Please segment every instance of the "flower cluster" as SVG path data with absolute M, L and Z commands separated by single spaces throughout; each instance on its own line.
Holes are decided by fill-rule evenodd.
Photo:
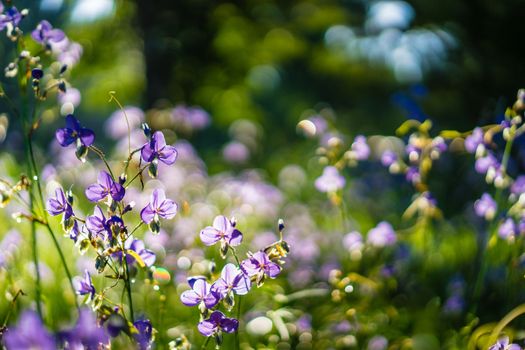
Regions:
M 66 127 L 57 130 L 56 139 L 63 148 L 76 143 L 76 156 L 85 163 L 88 149 L 92 150 L 107 164 L 107 169 L 99 172 L 96 183 L 86 186 L 85 195 L 88 201 L 95 204 L 93 214 L 82 219 L 73 208 L 74 200 L 70 190 L 67 195 L 62 188 L 56 188 L 54 197 L 47 200 L 46 209 L 53 216 L 62 215 L 62 225 L 66 233 L 72 238 L 83 253 L 91 247 L 96 253 L 95 269 L 100 273 L 110 268 L 116 281 L 123 281 L 130 297 L 128 301 L 130 313 L 126 315 L 123 308 L 112 309 L 104 304 L 105 295 L 115 286 L 98 291 L 94 285 L 90 273 L 86 270 L 83 278 L 77 278 L 77 293 L 91 303 L 93 308 L 104 315 L 103 322 L 115 317 L 129 320 L 116 329 L 110 321 L 106 322 L 110 336 L 116 336 L 122 331 L 128 334 L 134 334 L 141 348 L 147 348 L 152 339 L 152 327 L 148 320 L 134 320 L 130 286 L 131 274 L 136 272 L 138 268 L 155 268 L 156 255 L 148 249 L 143 241 L 134 236 L 142 225 L 147 225 L 152 233 L 158 233 L 161 226 L 161 219 L 166 220 L 174 218 L 177 213 L 178 206 L 173 200 L 167 199 L 164 190 L 159 188 L 153 190 L 150 201 L 140 211 L 140 222 L 132 230 L 128 230 L 129 215 L 134 209 L 134 202 L 126 202 L 126 190 L 136 178 L 142 178 L 144 169 L 149 168 L 151 176 L 157 176 L 157 165 L 159 161 L 170 166 L 176 161 L 177 152 L 174 147 L 166 144 L 163 133 L 159 131 L 152 133 L 145 123 L 142 128 L 148 140 L 140 147 L 130 153 L 121 176 L 115 177 L 101 150 L 93 146 L 95 135 L 90 129 L 83 128 L 73 115 L 67 115 L 66 120 Z M 137 172 L 132 178 L 127 175 L 133 154 L 141 153 Z
M 281 239 L 271 244 L 264 249 L 253 253 L 247 252 L 247 259 L 240 261 L 236 249 L 242 242 L 243 234 L 236 227 L 235 219 L 230 220 L 224 216 L 220 215 L 213 220 L 213 225 L 203 228 L 200 233 L 201 241 L 208 247 L 220 242 L 220 255 L 224 260 L 229 251 L 235 259 L 236 264 L 227 262 L 223 267 L 219 277 L 214 275 L 214 268 L 210 271 L 213 282 L 209 283 L 206 276 L 193 276 L 188 278 L 188 282 L 191 289 L 182 293 L 180 299 L 187 306 L 198 306 L 201 317 L 198 327 L 199 332 L 206 337 L 214 336 L 219 347 L 222 340 L 222 333 L 232 333 L 237 331 L 239 324 L 239 320 L 227 317 L 222 311 L 218 310 L 220 302 L 224 305 L 226 312 L 231 312 L 235 304 L 235 296 L 240 297 L 249 293 L 254 282 L 257 287 L 262 286 L 267 278 L 276 278 L 282 270 L 283 259 L 289 252 L 288 244 L 281 238 L 284 227 L 283 221 L 279 220 L 278 227 Z

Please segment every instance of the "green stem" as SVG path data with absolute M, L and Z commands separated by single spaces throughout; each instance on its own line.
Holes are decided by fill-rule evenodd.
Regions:
M 94 146 L 89 146 L 90 151 L 91 150 L 99 156 L 99 157 L 104 163 L 107 169 L 113 180 L 114 181 L 116 181 L 117 180 L 114 175 L 110 166 L 107 161 L 103 152 Z
M 132 298 L 130 280 L 129 271 L 129 267 L 128 265 L 126 255 L 124 250 L 123 252 L 123 259 L 125 271 L 125 285 L 127 293 L 128 301 L 129 305 L 131 322 L 133 323 L 134 321 L 134 315 Z
M 201 348 L 201 350 L 202 350 L 206 349 L 209 342 L 211 338 L 211 336 L 209 336 L 203 344 Z
M 36 222 L 33 220 L 31 220 L 31 233 L 32 241 L 31 239 L 32 247 L 32 252 L 33 262 L 35 265 L 36 278 L 35 293 L 35 300 L 38 314 L 42 320 L 43 318 L 41 303 L 41 277 L 38 262 L 37 236 L 36 233 Z M 33 205 L 34 200 L 32 192 L 32 188 L 30 188 L 31 193 L 30 196 L 30 209 L 33 210 Z

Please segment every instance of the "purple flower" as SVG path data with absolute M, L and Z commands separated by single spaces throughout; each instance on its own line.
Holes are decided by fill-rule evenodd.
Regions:
M 48 21 L 44 20 L 37 25 L 36 29 L 32 31 L 31 35 L 33 39 L 37 42 L 41 44 L 46 45 L 50 42 L 58 42 L 62 41 L 65 37 L 65 35 L 63 31 L 59 29 L 53 29 L 52 25 Z
M 315 186 L 319 192 L 335 192 L 338 190 L 343 188 L 346 182 L 344 177 L 340 175 L 337 169 L 333 166 L 328 166 L 324 168 L 323 173 L 320 177 L 315 180 Z
M 375 336 L 370 339 L 367 346 L 367 350 L 383 350 L 387 349 L 388 345 L 388 341 L 384 336 L 378 335 L 379 336 Z
M 73 210 L 64 193 L 61 187 L 55 190 L 55 198 L 49 198 L 46 203 L 46 209 L 50 215 L 55 216 L 64 213 L 65 220 L 73 215 Z
M 94 286 L 93 285 L 90 273 L 86 270 L 85 269 L 84 277 L 83 279 L 79 277 L 77 278 L 76 283 L 77 294 L 82 295 L 89 295 L 89 299 L 92 300 L 96 292 L 96 290 Z
M 156 189 L 152 193 L 150 201 L 147 206 L 142 209 L 140 214 L 141 218 L 145 223 L 150 225 L 151 232 L 158 233 L 160 229 L 160 218 L 166 219 L 168 220 L 173 218 L 177 213 L 178 207 L 176 203 L 172 200 L 166 198 L 164 190 L 160 189 Z
M 420 181 L 420 177 L 419 168 L 415 166 L 411 166 L 407 168 L 405 175 L 406 180 L 414 184 Z
M 87 187 L 85 194 L 88 199 L 92 202 L 97 202 L 105 199 L 109 194 L 116 203 L 122 200 L 125 194 L 125 190 L 123 186 L 113 180 L 110 174 L 105 171 L 101 171 L 97 178 L 97 184 L 93 184 Z
M 355 159 L 360 160 L 364 160 L 368 158 L 370 154 L 370 148 L 366 142 L 366 138 L 362 135 L 359 135 L 355 137 L 354 141 L 351 146 L 351 148 L 355 155 Z
M 381 247 L 390 246 L 396 243 L 397 239 L 395 232 L 392 227 L 388 222 L 382 221 L 376 227 L 371 229 L 367 235 L 367 243 L 373 246 L 377 247 Z
M 488 193 L 484 193 L 481 198 L 474 203 L 474 207 L 475 211 L 478 216 L 483 217 L 487 220 L 492 220 L 496 213 L 497 209 L 497 205 L 494 199 Z
M 476 171 L 480 174 L 485 174 L 491 167 L 496 169 L 499 168 L 499 163 L 495 157 L 495 156 L 490 153 L 484 157 L 478 158 L 475 163 L 475 167 Z
M 509 337 L 505 337 L 500 339 L 488 349 L 491 350 L 522 350 L 522 349 L 519 345 L 515 344 L 509 344 Z
M 255 280 L 258 287 L 264 283 L 265 275 L 271 278 L 275 278 L 281 271 L 281 266 L 275 263 L 270 260 L 267 254 L 262 251 L 258 251 L 252 255 L 247 259 L 241 262 L 241 268 L 245 274 L 250 277 L 255 276 Z
M 390 150 L 385 150 L 387 151 L 384 151 L 381 157 L 381 161 L 382 165 L 388 167 L 397 161 L 397 154 L 394 152 Z
M 142 319 L 134 322 L 133 326 L 134 325 L 138 332 L 138 334 L 134 334 L 134 337 L 138 344 L 141 350 L 145 350 L 148 349 L 152 341 L 152 335 L 153 329 L 152 325 L 150 321 L 146 319 Z
M 84 308 L 80 310 L 79 318 L 74 328 L 63 333 L 63 338 L 68 342 L 69 348 L 74 349 L 96 350 L 101 348 L 99 344 L 107 344 L 109 341 L 109 337 L 105 330 L 97 324 L 97 320 L 93 313 L 88 309 Z
M 34 311 L 27 310 L 22 313 L 18 321 L 18 324 L 14 327 L 10 327 L 3 337 L 3 342 L 7 349 L 20 350 L 30 349 L 53 350 L 58 348 L 53 337 L 46 329 L 38 316 Z
M 10 29 L 9 26 L 16 27 L 17 27 L 20 22 L 24 16 L 18 11 L 16 7 L 13 6 L 4 13 L 0 15 L 0 31 L 8 27 L 8 34 Z
M 66 127 L 57 130 L 55 134 L 57 140 L 61 146 L 66 147 L 75 142 L 79 143 L 87 147 L 91 146 L 93 143 L 95 138 L 95 134 L 92 130 L 82 127 L 77 119 L 73 115 L 69 115 L 65 117 L 66 121 Z
M 231 318 L 227 318 L 222 312 L 218 311 L 214 311 L 208 319 L 201 321 L 198 325 L 198 329 L 201 334 L 208 337 L 218 333 L 218 332 L 222 331 L 226 333 L 232 333 L 236 331 L 239 324 L 237 319 Z
M 209 309 L 214 307 L 219 301 L 219 295 L 215 292 L 211 290 L 211 285 L 204 280 L 206 279 L 200 278 L 193 281 L 193 284 L 189 283 L 192 289 L 186 291 L 181 294 L 181 300 L 184 305 L 189 306 L 194 306 L 202 304 Z
M 156 257 L 155 253 L 145 248 L 145 244 L 142 240 L 134 239 L 128 239 L 125 243 L 125 249 L 133 251 L 137 253 L 147 267 L 151 267 L 155 263 Z M 131 255 L 127 253 L 126 258 L 128 264 L 133 264 L 137 260 Z M 118 252 L 113 254 L 115 256 L 119 258 L 117 259 L 122 259 L 122 252 Z
M 515 179 L 515 180 L 510 189 L 512 193 L 518 196 L 524 193 L 525 193 L 525 176 L 521 175 Z
M 166 142 L 163 133 L 157 130 L 152 136 L 150 141 L 144 144 L 141 150 L 141 155 L 142 159 L 146 162 L 151 162 L 156 159 L 159 160 L 167 165 L 172 165 L 176 160 L 177 156 L 177 152 L 175 147 L 166 144 Z
M 251 287 L 251 282 L 249 278 L 237 267 L 233 264 L 229 263 L 222 268 L 221 277 L 211 286 L 212 290 L 216 291 L 220 296 L 224 298 L 228 294 L 233 291 L 239 295 L 244 295 L 248 293 Z
M 215 218 L 213 222 L 213 226 L 209 226 L 200 231 L 200 237 L 202 241 L 205 245 L 210 246 L 220 241 L 222 245 L 238 246 L 242 241 L 243 237 L 242 233 L 235 228 L 230 221 L 224 216 L 220 215 Z
M 94 215 L 86 217 L 86 226 L 89 231 L 93 233 L 98 235 L 102 234 L 104 236 L 101 238 L 108 238 L 111 240 L 115 234 L 125 230 L 124 224 L 121 218 L 113 216 L 108 219 L 106 219 L 101 208 L 97 205 L 94 210 Z
M 498 235 L 503 239 L 509 239 L 513 238 L 516 234 L 516 227 L 514 222 L 512 218 L 507 218 L 500 226 L 498 230 Z
M 356 231 L 352 231 L 344 236 L 343 239 L 343 245 L 349 252 L 357 251 L 361 250 L 363 246 L 363 241 L 362 236 L 360 233 Z

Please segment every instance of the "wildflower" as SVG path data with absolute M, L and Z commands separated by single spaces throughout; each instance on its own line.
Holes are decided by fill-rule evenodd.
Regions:
M 359 232 L 355 231 L 352 231 L 344 236 L 343 239 L 343 246 L 350 252 L 358 251 L 362 249 L 363 245 L 363 241 L 362 236 Z
M 142 319 L 134 322 L 133 325 L 137 329 L 138 333 L 133 335 L 138 344 L 141 350 L 145 350 L 149 348 L 152 341 L 153 335 L 153 329 L 152 325 L 150 321 L 146 319 Z
M 281 266 L 275 263 L 270 260 L 267 254 L 262 251 L 259 251 L 249 256 L 249 258 L 241 262 L 241 268 L 246 275 L 250 277 L 254 277 L 257 285 L 259 287 L 263 284 L 266 276 L 271 278 L 275 278 L 281 271 Z
M 357 160 L 364 160 L 368 158 L 370 154 L 370 148 L 366 142 L 366 139 L 364 135 L 359 135 L 355 137 L 354 141 L 351 146 L 351 150 L 353 151 L 354 157 Z
M 155 263 L 156 257 L 155 253 L 150 250 L 146 249 L 143 241 L 141 240 L 131 238 L 125 241 L 125 249 L 134 251 L 142 260 L 147 267 L 151 267 Z M 126 260 L 128 264 L 133 264 L 137 260 L 132 255 L 128 254 L 126 256 Z M 120 251 L 114 254 L 116 256 L 120 259 L 122 259 L 122 254 Z
M 387 151 L 384 151 L 381 157 L 381 162 L 383 166 L 389 167 L 394 163 L 397 161 L 397 154 L 394 152 L 390 150 L 385 150 Z
M 465 147 L 466 150 L 470 153 L 476 153 L 481 152 L 477 150 L 479 148 L 484 150 L 484 147 L 479 147 L 484 145 L 484 134 L 482 129 L 478 127 L 473 130 L 473 131 L 471 135 L 467 136 L 464 143 Z
M 488 349 L 491 350 L 522 350 L 522 349 L 519 345 L 515 344 L 509 344 L 509 337 L 505 337 L 500 339 Z
M 19 12 L 16 7 L 12 6 L 14 7 L 9 8 L 5 13 L 1 14 L 0 15 L 0 31 L 6 28 L 8 28 L 8 34 L 10 37 L 10 30 L 11 32 L 14 27 L 17 27 L 20 22 L 23 18 L 26 11 Z
M 34 311 L 28 310 L 23 312 L 16 326 L 9 329 L 3 336 L 3 342 L 7 349 L 21 350 L 24 349 L 30 349 L 53 350 L 57 348 L 56 342 L 51 334 L 47 331 L 39 317 Z
M 490 153 L 489 152 L 486 156 L 478 158 L 475 163 L 475 170 L 480 174 L 486 174 L 491 168 L 495 169 L 499 168 L 499 163 L 496 158 L 495 156 Z
M 514 182 L 511 186 L 510 189 L 511 193 L 518 196 L 524 193 L 525 193 L 525 176 L 521 175 L 516 178 Z
M 320 177 L 316 179 L 315 183 L 315 187 L 316 187 L 318 191 L 331 193 L 343 188 L 346 182 L 344 177 L 340 175 L 336 167 L 332 166 L 328 166 L 324 168 L 323 173 Z
M 233 291 L 239 295 L 244 295 L 248 293 L 251 287 L 251 282 L 238 267 L 231 263 L 227 263 L 223 268 L 221 273 L 221 277 L 213 284 L 211 288 L 223 297 Z
M 114 200 L 112 201 L 118 202 L 122 200 L 125 194 L 125 190 L 123 186 L 119 183 L 115 182 L 112 178 L 110 174 L 105 171 L 101 171 L 97 178 L 97 184 L 93 184 L 87 187 L 85 194 L 88 199 L 92 202 L 96 202 L 100 201 L 104 199 L 109 195 Z
M 516 234 L 516 229 L 515 224 L 512 218 L 508 218 L 503 221 L 498 230 L 498 235 L 503 239 L 512 239 Z
M 152 194 L 150 201 L 146 207 L 142 209 L 140 215 L 142 220 L 147 224 L 149 224 L 150 228 L 153 233 L 158 233 L 160 229 L 160 218 L 168 219 L 172 219 L 177 213 L 178 207 L 176 203 L 172 200 L 166 198 L 164 190 L 160 189 L 155 189 Z
M 229 220 L 224 216 L 221 215 L 216 217 L 213 222 L 213 226 L 209 226 L 200 231 L 200 236 L 201 240 L 205 245 L 209 246 L 213 245 L 219 241 L 221 242 L 221 250 L 220 248 L 221 256 L 224 258 L 227 252 L 229 246 L 237 246 L 242 243 L 243 236 L 241 232 L 237 230 L 230 220 Z
M 239 324 L 237 319 L 231 318 L 227 318 L 222 312 L 218 311 L 214 311 L 208 319 L 201 321 L 198 325 L 198 329 L 201 334 L 208 337 L 210 336 L 219 334 L 222 331 L 226 333 L 232 333 L 236 331 Z
M 57 130 L 55 135 L 57 140 L 61 146 L 66 147 L 76 141 L 87 147 L 93 144 L 95 137 L 94 132 L 89 129 L 81 127 L 81 126 L 77 119 L 73 115 L 69 115 L 65 117 L 66 121 L 66 127 Z
M 58 129 L 55 134 L 57 140 L 62 147 L 66 147 L 76 141 L 76 154 L 77 158 L 83 162 L 85 162 L 85 157 L 88 151 L 88 147 L 92 145 L 95 139 L 95 135 L 93 131 L 87 128 L 83 128 L 78 121 L 72 114 L 66 116 L 66 127 Z
M 106 219 L 101 208 L 97 205 L 94 210 L 94 215 L 86 217 L 86 226 L 89 231 L 98 235 L 103 234 L 103 238 L 108 238 L 110 241 L 115 236 L 122 232 L 125 232 L 125 227 L 123 222 L 121 218 L 117 216 L 112 216 L 108 219 Z
M 193 281 L 193 284 L 189 285 L 193 288 L 182 293 L 180 298 L 183 304 L 187 306 L 194 306 L 199 305 L 199 307 L 205 306 L 208 309 L 213 308 L 217 304 L 219 300 L 219 296 L 216 292 L 211 290 L 211 285 L 204 280 L 206 279 L 200 278 Z
M 387 222 L 384 221 L 379 223 L 376 227 L 370 230 L 367 235 L 367 243 L 373 246 L 378 247 L 383 247 L 393 245 L 397 240 L 396 234 L 391 225 Z
M 107 344 L 109 341 L 109 337 L 105 330 L 97 324 L 96 318 L 89 309 L 84 308 L 80 310 L 78 322 L 73 329 L 64 332 L 62 337 L 68 344 L 68 348 L 75 349 L 96 349 L 103 348 L 102 344 Z
M 484 193 L 481 198 L 474 203 L 474 207 L 475 211 L 478 216 L 483 217 L 487 220 L 492 220 L 496 213 L 497 209 L 497 205 L 494 199 L 488 193 Z
M 150 141 L 144 144 L 141 150 L 141 155 L 142 159 L 146 162 L 152 162 L 157 159 L 166 164 L 167 165 L 172 165 L 176 160 L 178 154 L 175 147 L 166 144 L 166 142 L 163 133 L 157 130 L 151 137 Z
M 77 287 L 76 287 L 78 296 L 79 295 L 89 295 L 89 300 L 92 300 L 96 292 L 96 290 L 94 286 L 93 285 L 90 273 L 86 270 L 85 269 L 84 277 L 83 279 L 79 278 L 77 280 Z
M 73 215 L 73 210 L 64 193 L 61 187 L 55 190 L 55 198 L 49 198 L 46 203 L 46 209 L 50 215 L 55 216 L 64 213 L 64 216 L 68 218 Z
M 59 29 L 54 29 L 48 21 L 44 20 L 37 25 L 36 29 L 32 31 L 31 36 L 35 41 L 43 45 L 47 46 L 49 42 L 59 42 L 61 41 L 66 37 L 63 31 Z

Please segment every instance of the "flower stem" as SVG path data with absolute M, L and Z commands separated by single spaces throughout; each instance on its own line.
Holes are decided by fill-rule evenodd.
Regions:
M 35 265 L 36 280 L 35 291 L 35 300 L 38 314 L 42 320 L 43 313 L 42 315 L 41 299 L 41 280 L 40 271 L 38 263 L 37 235 L 36 232 L 36 222 L 33 220 L 31 220 L 31 234 L 32 252 L 33 262 Z M 34 200 L 32 190 L 30 187 L 31 194 L 30 195 L 30 208 L 32 211 L 34 204 Z
M 130 315 L 131 321 L 133 324 L 134 320 L 134 315 L 132 298 L 130 280 L 129 272 L 129 268 L 126 256 L 125 251 L 123 251 L 123 263 L 125 270 L 125 287 L 127 292 L 127 296 L 129 305 Z

